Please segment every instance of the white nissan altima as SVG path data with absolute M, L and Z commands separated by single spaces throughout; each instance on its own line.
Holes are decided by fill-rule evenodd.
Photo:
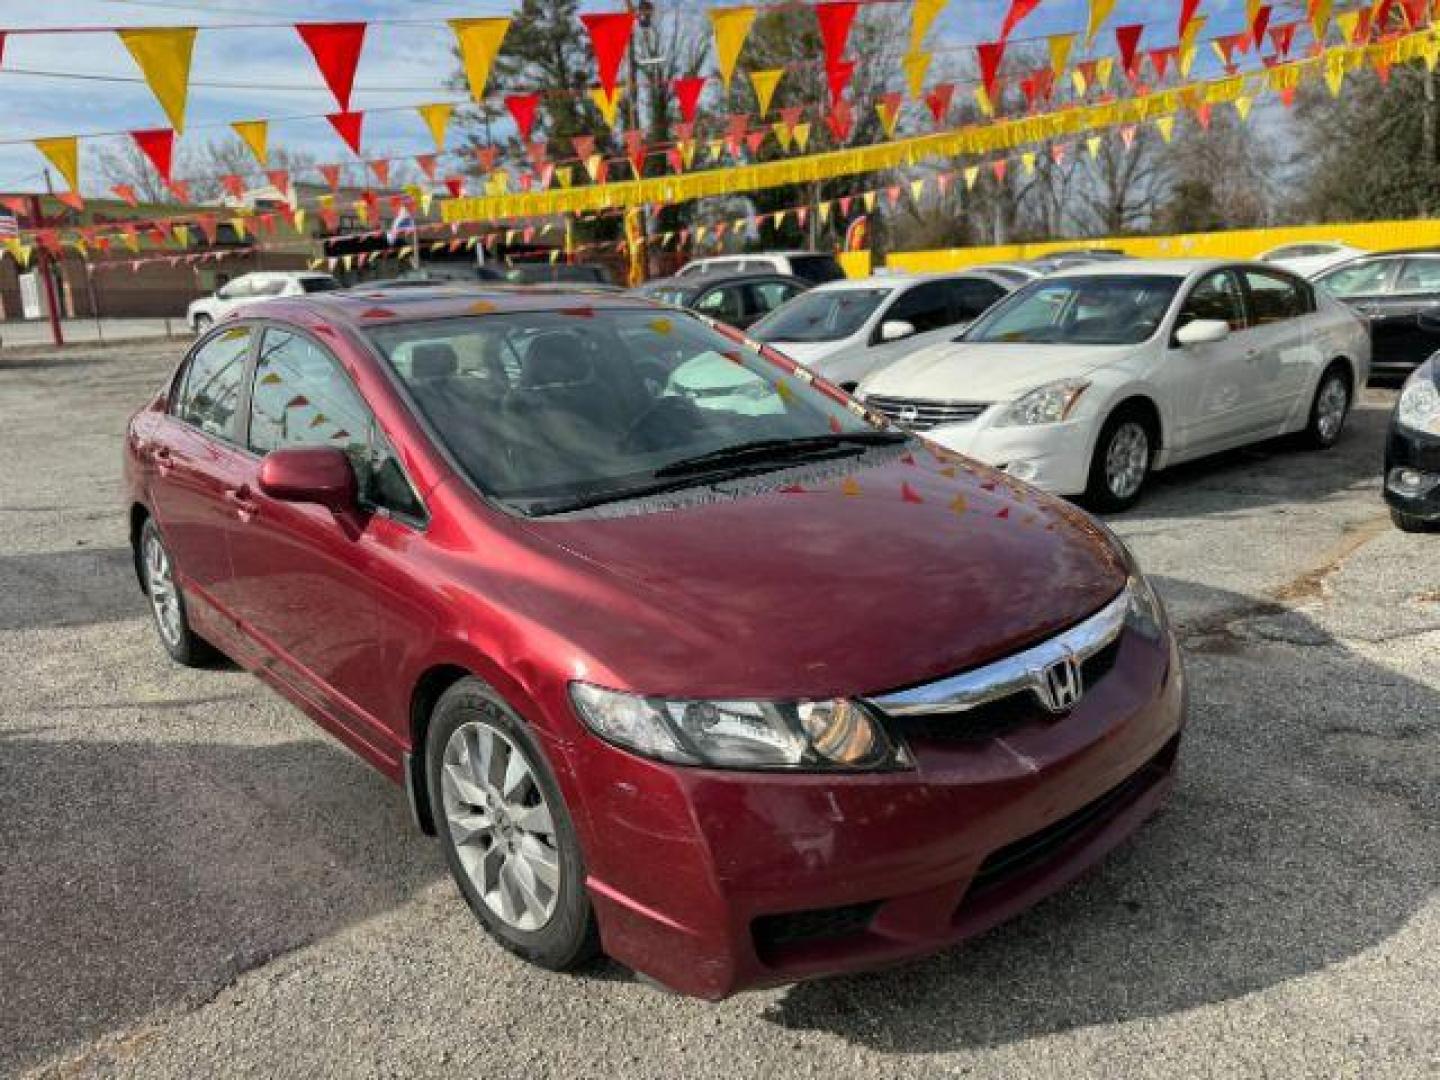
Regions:
M 1370 344 L 1367 326 L 1342 304 L 1290 273 L 1262 264 L 1191 260 L 1118 262 L 1077 267 L 1027 285 L 994 307 L 957 339 L 923 349 L 866 379 L 855 392 L 871 409 L 940 443 L 1052 492 L 1081 497 L 1098 509 L 1117 510 L 1135 503 L 1150 471 L 1240 445 L 1298 431 L 1317 449 L 1338 441 L 1353 398 L 1369 376 Z

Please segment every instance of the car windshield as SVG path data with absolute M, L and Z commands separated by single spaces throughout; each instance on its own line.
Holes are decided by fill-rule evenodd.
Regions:
M 340 290 L 341 286 L 339 281 L 331 276 L 323 278 L 305 278 L 300 280 L 302 292 L 311 293 Z
M 495 314 L 380 326 L 369 331 L 370 338 L 400 378 L 445 445 L 481 490 L 525 514 L 547 514 L 776 468 L 816 455 L 860 453 L 868 443 L 899 438 L 857 417 L 843 397 L 811 386 L 808 380 L 687 315 L 659 309 L 598 309 L 578 306 L 573 310 Z
M 887 288 L 857 288 L 853 289 L 819 290 L 806 293 L 784 305 L 751 328 L 750 335 L 757 340 L 767 342 L 822 342 L 842 340 L 858 332 L 892 290 Z
M 1151 338 L 1158 330 L 1183 278 L 1157 275 L 1105 275 L 1042 280 L 1029 285 L 998 305 L 970 327 L 963 337 L 966 342 L 1109 345 L 1137 344 Z

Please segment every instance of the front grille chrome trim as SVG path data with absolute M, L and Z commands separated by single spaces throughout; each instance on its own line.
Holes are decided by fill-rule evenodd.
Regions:
M 1035 646 L 984 666 L 911 689 L 869 697 L 865 701 L 890 716 L 901 717 L 963 712 L 1026 691 L 1033 692 L 1042 703 L 1046 700 L 1045 673 L 1054 665 L 1070 658 L 1080 665 L 1116 641 L 1123 629 L 1131 601 L 1131 588 L 1128 584 L 1119 595 L 1098 612 L 1066 631 Z
M 919 431 L 928 430 L 941 426 L 971 423 L 978 419 L 990 408 L 990 403 L 907 398 L 871 394 L 864 401 L 866 407 L 907 428 Z

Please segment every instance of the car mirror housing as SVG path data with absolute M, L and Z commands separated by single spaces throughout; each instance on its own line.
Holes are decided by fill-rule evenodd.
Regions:
M 1229 336 L 1230 330 L 1229 324 L 1221 320 L 1199 319 L 1188 323 L 1177 331 L 1175 336 L 1178 343 L 1186 347 L 1221 342 Z
M 890 342 L 900 340 L 914 335 L 916 331 L 914 325 L 906 321 L 900 320 L 887 320 L 880 326 L 880 337 L 883 342 Z
M 332 447 L 287 447 L 272 451 L 262 459 L 257 485 L 264 494 L 277 501 L 321 504 L 337 514 L 346 514 L 356 510 L 358 495 L 357 479 L 349 458 L 339 449 Z

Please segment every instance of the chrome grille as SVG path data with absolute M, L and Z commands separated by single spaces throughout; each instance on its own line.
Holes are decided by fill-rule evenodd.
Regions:
M 863 402 L 868 408 L 909 429 L 923 431 L 940 426 L 973 422 L 989 407 L 989 403 L 947 401 L 871 395 Z

